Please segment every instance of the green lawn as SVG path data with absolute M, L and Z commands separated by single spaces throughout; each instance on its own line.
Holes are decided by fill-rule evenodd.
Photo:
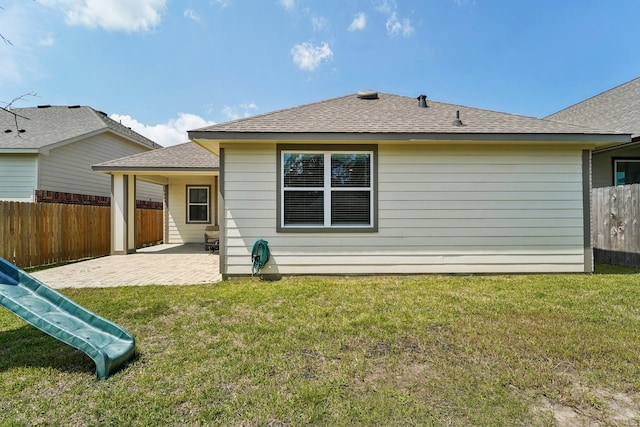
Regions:
M 106 381 L 95 380 L 95 367 L 88 357 L 36 330 L 5 310 L 0 310 L 0 425 L 212 425 L 235 426 L 364 425 L 537 425 L 639 425 L 640 413 L 640 273 L 602 267 L 597 275 L 450 276 L 357 278 L 300 278 L 277 281 L 239 280 L 203 286 L 66 289 L 63 293 L 95 312 L 122 325 L 136 336 L 140 357 Z

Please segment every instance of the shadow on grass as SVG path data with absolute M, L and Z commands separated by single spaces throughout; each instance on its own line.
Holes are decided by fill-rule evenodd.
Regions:
M 66 372 L 87 374 L 96 376 L 96 370 L 95 365 L 91 359 L 81 351 L 69 346 L 29 325 L 25 325 L 17 329 L 0 331 L 0 373 L 17 368 L 48 368 Z
M 640 269 L 616 265 L 607 264 L 603 264 L 597 263 L 595 266 L 594 273 L 597 274 L 640 274 Z

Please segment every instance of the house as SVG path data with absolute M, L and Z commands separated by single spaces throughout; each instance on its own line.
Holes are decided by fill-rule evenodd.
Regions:
M 461 273 L 589 272 L 593 269 L 590 229 L 590 165 L 592 150 L 627 143 L 631 135 L 569 124 L 431 101 L 422 96 L 415 98 L 364 90 L 354 94 L 190 131 L 190 139 L 219 157 L 217 187 L 220 233 L 220 270 L 224 278 L 251 274 L 253 244 L 260 239 L 268 240 L 271 256 L 261 275 L 313 275 Z M 120 210 L 122 217 L 114 232 L 122 242 L 127 234 L 127 211 Z M 120 200 L 125 199 L 127 175 L 113 181 Z M 184 201 L 168 205 L 168 211 L 187 209 Z
M 77 204 L 108 205 L 111 192 L 111 183 L 109 177 L 96 174 L 91 170 L 91 165 L 116 158 L 157 149 L 159 145 L 111 119 L 104 113 L 87 106 L 42 106 L 8 110 L 0 109 L 0 200 L 10 201 L 72 203 Z M 146 184 L 137 189 L 138 202 L 146 207 L 162 205 L 162 190 L 159 186 Z
M 632 133 L 632 141 L 620 145 L 595 148 L 593 152 L 593 187 L 601 187 L 640 183 L 640 77 L 632 80 L 562 110 L 547 117 L 547 119 L 597 128 Z
M 94 171 L 112 176 L 114 195 L 112 207 L 112 227 L 121 233 L 112 233 L 112 254 L 125 254 L 135 251 L 135 222 L 129 209 L 135 199 L 135 189 L 136 181 L 163 186 L 165 214 L 163 229 L 163 243 L 184 243 L 197 242 L 202 243 L 205 225 L 218 225 L 219 158 L 191 141 L 183 144 L 167 147 L 101 163 L 93 166 Z

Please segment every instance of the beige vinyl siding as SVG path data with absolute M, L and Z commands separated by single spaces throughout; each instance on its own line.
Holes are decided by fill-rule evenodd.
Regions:
M 40 170 L 39 189 L 43 190 L 102 196 L 111 196 L 111 178 L 108 174 L 95 173 L 90 166 L 103 162 L 143 152 L 147 150 L 128 141 L 123 140 L 109 134 L 104 133 L 86 139 L 51 149 L 48 154 L 40 154 Z M 162 201 L 162 187 L 153 184 L 138 182 L 136 196 L 138 200 Z
M 33 202 L 37 181 L 37 159 L 36 155 L 22 154 L 0 154 L 0 200 L 28 202 Z
M 169 209 L 166 210 L 167 214 L 167 243 L 173 244 L 190 243 L 204 243 L 204 229 L 208 224 L 199 223 L 193 224 L 187 224 L 187 208 L 186 204 L 187 197 L 186 190 L 187 186 L 210 186 L 210 200 L 211 198 L 210 212 L 211 224 L 215 224 L 216 212 L 216 206 L 215 199 L 217 196 L 217 190 L 215 186 L 215 177 L 195 177 L 172 177 L 168 186 L 168 199 Z
M 549 146 L 478 146 L 378 145 L 378 233 L 276 233 L 276 145 L 225 147 L 225 219 L 226 237 L 222 263 L 225 275 L 248 274 L 251 270 L 250 250 L 256 239 L 263 238 L 269 242 L 272 259 L 263 273 L 292 274 L 388 274 L 530 272 L 584 272 L 583 206 L 582 197 L 582 149 L 556 148 Z

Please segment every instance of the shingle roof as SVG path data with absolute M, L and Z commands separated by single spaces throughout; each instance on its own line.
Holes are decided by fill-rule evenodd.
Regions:
M 462 134 L 467 135 L 492 134 L 558 134 L 609 135 L 616 132 L 596 130 L 592 127 L 581 126 L 553 121 L 427 100 L 428 108 L 420 108 L 417 98 L 380 93 L 378 99 L 360 99 L 357 94 L 353 94 L 328 100 L 198 129 L 188 132 L 191 139 L 219 139 L 239 137 L 243 134 L 267 134 L 271 133 L 288 134 L 321 133 L 354 134 L 410 134 L 449 135 Z M 458 111 L 464 126 L 456 126 L 454 122 Z
M 110 118 L 105 114 L 87 106 L 46 106 L 42 107 L 16 108 L 11 110 L 15 115 L 0 109 L 0 149 L 39 149 L 50 145 L 75 139 L 104 131 L 111 131 L 123 137 L 150 148 L 159 148 L 158 144 Z
M 156 171 L 177 169 L 202 170 L 214 170 L 219 168 L 219 158 L 212 153 L 192 142 L 185 143 L 164 148 L 136 154 L 122 158 L 101 163 L 93 166 L 93 170 L 99 171 L 122 170 L 151 170 Z
M 630 81 L 564 109 L 547 117 L 547 119 L 625 132 L 632 133 L 634 138 L 640 137 L 640 77 Z

